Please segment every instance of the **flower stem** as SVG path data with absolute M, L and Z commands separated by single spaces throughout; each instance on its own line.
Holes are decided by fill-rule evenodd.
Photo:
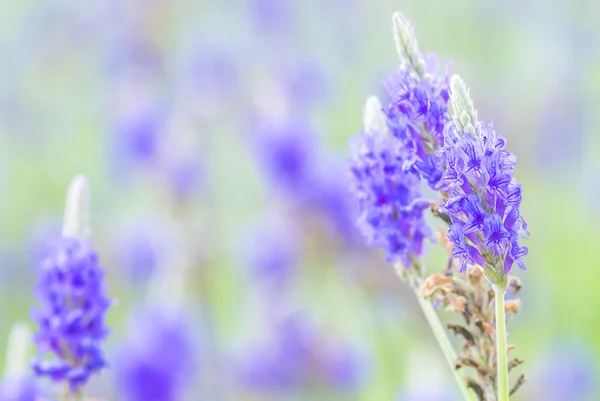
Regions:
M 509 401 L 509 385 L 508 378 L 507 349 L 506 326 L 504 297 L 505 295 L 505 289 L 494 285 L 495 299 L 496 338 L 497 350 L 497 392 L 498 394 L 497 401 Z
M 425 317 L 428 322 L 435 337 L 453 374 L 453 375 L 462 395 L 466 401 L 476 401 L 475 394 L 469 390 L 463 378 L 455 368 L 455 363 L 457 359 L 457 356 L 444 328 L 432 304 L 423 298 L 419 294 L 415 294 Z

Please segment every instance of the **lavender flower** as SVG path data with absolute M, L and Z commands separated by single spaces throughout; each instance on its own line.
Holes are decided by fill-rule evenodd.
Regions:
M 254 143 L 263 172 L 278 194 L 289 200 L 291 204 L 316 213 L 324 218 L 329 227 L 348 243 L 356 241 L 353 235 L 351 216 L 353 210 L 347 199 L 347 187 L 343 185 L 342 170 L 335 159 L 323 156 L 324 151 L 321 144 L 317 142 L 315 132 L 309 125 L 295 120 L 287 120 L 283 122 L 271 123 L 264 121 L 257 122 L 256 131 L 256 139 Z
M 184 390 L 196 366 L 196 362 L 193 356 L 197 351 L 188 325 L 184 316 L 152 307 L 137 313 L 131 329 L 131 338 L 120 351 L 115 363 L 115 375 L 120 392 L 126 401 L 173 401 L 180 400 Z
M 279 290 L 285 287 L 291 277 L 300 257 L 298 246 L 298 235 L 290 221 L 269 219 L 262 219 L 258 225 L 250 230 L 245 236 L 242 262 L 250 267 L 254 276 Z
M 39 326 L 35 338 L 39 355 L 34 364 L 34 370 L 37 375 L 50 377 L 54 381 L 63 381 L 69 383 L 71 391 L 75 392 L 86 383 L 90 375 L 99 371 L 107 365 L 100 346 L 108 331 L 104 323 L 105 313 L 111 303 L 105 294 L 104 271 L 99 264 L 98 257 L 85 236 L 89 230 L 87 210 L 88 186 L 86 177 L 80 176 L 74 179 L 69 189 L 62 237 L 53 245 L 45 259 L 39 265 L 39 283 L 36 289 L 36 296 L 43 306 L 33 311 L 33 318 Z M 46 358 L 49 354 L 54 355 L 52 359 Z
M 280 123 L 271 123 L 264 121 L 259 121 L 256 127 L 256 139 L 255 143 L 260 162 L 267 177 L 280 192 L 287 196 L 292 196 L 305 201 L 311 196 L 315 176 L 317 148 L 314 139 L 315 135 L 313 129 L 304 123 L 296 121 L 287 121 Z
M 0 384 L 0 401 L 35 401 L 39 394 L 38 390 L 28 368 L 29 358 L 29 351 L 31 340 L 31 334 L 27 323 L 17 323 L 12 326 L 6 350 L 6 367 L 4 371 L 4 376 Z
M 388 261 L 400 260 L 407 268 L 412 265 L 412 256 L 421 256 L 423 249 L 423 239 L 430 238 L 432 234 L 423 217 L 423 211 L 429 206 L 429 202 L 421 198 L 419 177 L 413 172 L 404 170 L 403 144 L 395 137 L 388 134 L 381 111 L 381 105 L 376 97 L 370 97 L 365 108 L 365 129 L 353 143 L 354 158 L 351 169 L 351 179 L 352 191 L 358 202 L 360 216 L 358 220 L 358 224 L 369 245 L 385 249 Z
M 4 379 L 0 385 L 0 401 L 34 401 L 38 400 L 38 391 L 32 378 L 28 376 L 23 376 L 25 377 L 9 378 Z
M 414 172 L 427 181 L 430 187 L 436 190 L 440 188 L 439 181 L 443 172 L 443 167 L 438 157 L 433 153 L 444 145 L 443 128 L 449 120 L 447 103 L 449 99 L 448 79 L 449 63 L 445 76 L 438 77 L 438 61 L 434 53 L 423 57 L 419 51 L 411 23 L 401 13 L 394 13 L 393 18 L 393 25 L 398 53 L 401 60 L 400 69 L 388 78 L 385 84 L 386 90 L 390 98 L 390 103 L 385 110 L 389 130 L 401 143 L 400 150 L 404 163 L 403 170 Z
M 533 386 L 528 399 L 542 399 L 550 401 L 567 400 L 579 401 L 586 400 L 598 389 L 596 378 L 598 372 L 597 365 L 590 354 L 590 350 L 582 344 L 571 341 L 554 344 L 547 356 L 538 364 L 537 375 L 532 378 Z
M 275 338 L 265 348 L 261 348 L 247 357 L 238 369 L 238 379 L 246 386 L 253 389 L 277 392 L 286 392 L 304 388 L 308 385 L 315 385 L 337 389 L 353 389 L 358 385 L 360 378 L 360 370 L 358 360 L 355 354 L 345 347 L 341 346 L 334 347 L 320 340 L 317 332 L 302 319 L 296 317 L 283 320 L 277 329 Z
M 527 236 L 526 224 L 519 212 L 522 188 L 512 176 L 516 160 L 515 156 L 506 150 L 506 141 L 502 136 L 496 133 L 491 125 L 485 125 L 477 120 L 477 115 L 464 83 L 456 74 L 451 81 L 452 93 L 453 122 L 449 123 L 444 132 L 445 145 L 437 153 L 443 160 L 446 170 L 441 180 L 441 188 L 448 193 L 449 197 L 439 210 L 449 215 L 453 222 L 447 236 L 454 245 L 452 255 L 460 260 L 460 271 L 464 271 L 468 263 L 481 265 L 492 283 L 505 286 L 507 276 L 515 262 L 524 269 L 523 257 L 527 254 L 527 248 L 520 246 L 519 239 Z
M 51 252 L 39 265 L 40 279 L 36 292 L 37 297 L 44 306 L 34 312 L 34 319 L 39 327 L 35 340 L 41 355 L 52 353 L 56 359 L 39 359 L 34 366 L 35 374 L 48 376 L 55 381 L 68 381 L 73 391 L 86 383 L 90 375 L 101 370 L 106 364 L 100 344 L 108 333 L 104 323 L 104 315 L 110 304 L 104 290 L 104 272 L 98 261 L 98 257 L 87 241 L 74 238 L 62 238 L 54 246 Z

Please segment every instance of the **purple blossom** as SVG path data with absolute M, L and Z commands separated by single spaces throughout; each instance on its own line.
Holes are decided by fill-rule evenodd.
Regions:
M 50 377 L 54 381 L 65 381 L 69 383 L 71 390 L 75 391 L 86 383 L 90 375 L 99 371 L 107 365 L 100 345 L 108 333 L 104 320 L 110 302 L 105 293 L 104 271 L 99 264 L 98 256 L 87 241 L 74 238 L 62 238 L 56 242 L 46 257 L 39 265 L 39 283 L 36 289 L 36 296 L 42 304 L 41 308 L 33 310 L 33 318 L 39 327 L 34 339 L 38 347 L 39 355 L 34 364 L 34 370 L 37 375 Z M 54 358 L 45 358 L 50 354 Z
M 271 123 L 260 121 L 256 123 L 254 144 L 262 172 L 276 192 L 292 204 L 313 212 L 322 217 L 333 231 L 349 243 L 354 241 L 352 225 L 352 206 L 348 200 L 343 171 L 334 158 L 327 154 L 317 141 L 315 131 L 305 123 L 291 120 L 279 123 Z
M 259 161 L 262 165 L 262 169 L 266 176 L 277 189 L 286 195 L 306 200 L 312 193 L 316 174 L 317 156 L 317 149 L 314 139 L 314 130 L 303 122 L 289 121 L 277 124 L 262 121 L 257 124 L 255 131 L 256 139 L 255 144 Z
M 415 172 L 425 180 L 431 188 L 438 190 L 440 186 L 439 182 L 442 176 L 443 168 L 438 157 L 433 153 L 444 144 L 443 129 L 449 118 L 447 108 L 449 96 L 448 78 L 449 74 L 449 64 L 444 76 L 438 78 L 438 63 L 435 54 L 430 54 L 424 59 L 426 67 L 426 75 L 422 78 L 407 69 L 401 69 L 387 79 L 385 86 L 390 102 L 384 110 L 387 117 L 387 124 L 391 134 L 401 142 L 401 154 L 404 160 L 404 169 Z
M 125 226 L 119 227 L 118 233 L 115 237 L 116 259 L 119 270 L 124 272 L 126 276 L 133 283 L 146 283 L 158 266 L 163 260 L 163 255 L 165 251 L 165 245 L 162 236 L 155 229 L 158 225 L 160 228 L 160 222 L 153 221 L 153 224 L 141 224 L 129 227 Z
M 148 308 L 137 313 L 132 325 L 129 339 L 121 349 L 116 358 L 114 371 L 116 383 L 121 395 L 128 401 L 175 401 L 181 398 L 197 366 L 195 358 L 197 351 L 187 319 L 183 315 L 154 308 Z
M 423 211 L 431 204 L 421 197 L 419 176 L 412 171 L 405 171 L 403 167 L 405 161 L 402 142 L 386 133 L 373 128 L 361 133 L 352 144 L 354 158 L 351 168 L 351 190 L 358 202 L 359 216 L 358 225 L 369 245 L 385 249 L 388 262 L 399 260 L 410 268 L 412 256 L 420 256 L 423 251 L 423 242 L 425 238 L 430 238 L 432 234 L 423 217 Z
M 541 399 L 549 401 L 569 400 L 576 401 L 588 400 L 598 389 L 597 383 L 598 367 L 588 349 L 583 344 L 571 341 L 554 344 L 547 356 L 538 364 L 538 369 L 533 370 L 537 373 L 532 378 L 532 385 L 525 388 L 528 392 L 528 399 Z
M 495 131 L 491 125 L 486 125 L 476 120 L 476 113 L 460 78 L 456 76 L 452 78 L 455 121 L 448 124 L 444 133 L 444 146 L 437 152 L 446 167 L 441 183 L 441 189 L 448 193 L 449 197 L 439 210 L 449 215 L 453 223 L 450 229 L 449 238 L 455 246 L 453 255 L 460 258 L 461 270 L 465 270 L 467 263 L 483 265 L 493 282 L 499 284 L 503 282 L 515 262 L 524 269 L 522 258 L 527 254 L 527 248 L 520 246 L 519 239 L 527 237 L 526 223 L 520 215 L 521 187 L 512 176 L 516 159 L 513 154 L 507 151 L 505 139 Z
M 141 165 L 145 166 L 153 164 L 157 158 L 160 136 L 163 122 L 163 116 L 153 110 L 147 110 L 134 113 L 130 116 L 122 118 L 118 123 L 115 133 L 116 137 L 117 150 L 122 157 L 134 165 Z
M 254 22 L 260 30 L 265 31 L 279 37 L 288 35 L 290 28 L 294 22 L 294 1 L 264 0 L 249 0 L 250 12 Z
M 278 221 L 262 220 L 258 226 L 251 229 L 244 239 L 244 250 L 242 263 L 247 264 L 251 269 L 254 276 L 273 285 L 279 289 L 286 284 L 298 263 L 299 256 L 298 239 L 293 227 L 295 225 Z
M 356 388 L 360 380 L 360 368 L 357 356 L 347 347 L 323 341 L 314 328 L 298 317 L 294 317 L 282 321 L 275 332 L 275 336 L 269 343 L 246 356 L 237 371 L 237 376 L 242 384 L 252 389 L 282 393 L 314 386 L 342 390 L 350 390 Z
M 18 376 L 16 377 L 13 376 L 4 378 L 0 384 L 0 401 L 34 401 L 38 400 L 39 392 L 32 378 L 28 376 Z

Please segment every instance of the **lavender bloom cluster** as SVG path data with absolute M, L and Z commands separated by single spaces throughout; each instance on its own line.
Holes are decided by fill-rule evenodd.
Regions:
M 421 198 L 419 177 L 412 172 L 404 172 L 403 144 L 388 134 L 381 112 L 381 105 L 376 97 L 372 97 L 367 100 L 365 111 L 365 130 L 352 142 L 354 158 L 351 169 L 351 189 L 358 202 L 360 214 L 357 224 L 370 246 L 385 248 L 388 262 L 399 260 L 407 266 L 411 266 L 411 257 L 421 255 L 424 238 L 430 238 L 432 234 L 423 217 L 423 210 L 429 207 L 429 202 Z
M 36 296 L 43 306 L 33 312 L 33 318 L 40 328 L 35 337 L 40 357 L 34 364 L 34 370 L 36 374 L 49 377 L 55 381 L 64 381 L 69 383 L 71 390 L 75 391 L 86 383 L 90 375 L 101 370 L 107 364 L 100 346 L 109 331 L 104 323 L 105 313 L 111 303 L 105 294 L 103 269 L 99 264 L 98 256 L 86 240 L 68 237 L 59 239 L 47 256 L 39 265 L 39 283 L 36 289 Z M 49 353 L 54 355 L 53 359 L 43 358 Z
M 397 13 L 392 16 L 397 49 L 401 62 L 400 69 L 388 78 L 385 85 L 390 102 L 384 109 L 375 97 L 367 101 L 364 130 L 352 145 L 354 157 L 351 169 L 352 173 L 351 184 L 353 193 L 358 201 L 360 214 L 358 224 L 369 245 L 385 248 L 388 262 L 399 260 L 406 266 L 412 266 L 411 257 L 422 255 L 424 238 L 431 238 L 431 231 L 424 220 L 423 212 L 431 203 L 421 198 L 420 184 L 423 179 L 433 190 L 439 190 L 444 168 L 441 160 L 435 152 L 444 145 L 444 126 L 449 120 L 447 105 L 449 98 L 448 71 L 445 76 L 438 76 L 438 61 L 433 53 L 424 58 L 419 51 L 412 27 L 403 14 Z
M 517 157 L 506 150 L 506 140 L 490 126 L 477 121 L 477 115 L 464 83 L 456 74 L 452 79 L 452 95 L 453 121 L 446 128 L 444 133 L 445 145 L 438 152 L 446 167 L 441 183 L 441 188 L 448 193 L 449 197 L 439 210 L 448 214 L 452 221 L 448 236 L 454 247 L 451 255 L 460 259 L 460 270 L 464 271 L 468 264 L 479 264 L 484 268 L 489 279 L 496 284 L 504 284 L 507 276 L 515 262 L 524 270 L 523 258 L 529 250 L 519 244 L 519 239 L 528 236 L 527 226 L 520 214 L 522 188 L 512 176 Z
M 402 61 L 399 70 L 386 79 L 385 86 L 390 102 L 385 111 L 388 127 L 392 135 L 400 141 L 403 171 L 412 172 L 423 178 L 433 190 L 440 189 L 440 181 L 444 169 L 439 158 L 435 155 L 435 151 L 444 145 L 443 129 L 445 125 L 450 119 L 448 115 L 449 85 L 449 62 L 444 76 L 438 76 L 438 61 L 435 53 L 430 53 L 423 57 L 419 51 L 412 27 L 406 18 L 398 12 L 392 16 L 398 54 Z

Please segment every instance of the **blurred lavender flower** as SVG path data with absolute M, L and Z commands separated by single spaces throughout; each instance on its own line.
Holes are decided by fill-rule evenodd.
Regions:
M 532 393 L 529 398 L 551 401 L 567 400 L 574 401 L 588 400 L 597 388 L 598 369 L 590 350 L 578 343 L 568 342 L 554 345 L 551 350 L 534 371 L 535 375 L 532 379 Z
M 298 61 L 293 63 L 281 72 L 281 79 L 287 95 L 291 103 L 291 107 L 296 111 L 301 110 L 305 110 L 315 104 L 326 96 L 328 81 L 321 65 L 307 61 Z
M 274 333 L 275 336 L 268 345 L 249 354 L 238 368 L 238 378 L 243 385 L 256 390 L 279 392 L 287 392 L 313 387 L 343 390 L 353 390 L 359 385 L 361 373 L 359 360 L 352 350 L 347 347 L 324 342 L 317 332 L 302 319 L 295 317 L 287 319 L 280 323 Z
M 130 329 L 130 338 L 121 348 L 116 358 L 114 370 L 115 379 L 121 395 L 128 401 L 175 401 L 180 400 L 197 366 L 196 356 L 198 351 L 187 318 L 183 315 L 170 310 L 165 310 L 155 307 L 149 307 L 136 313 Z
M 31 377 L 25 376 L 27 377 L 9 378 L 5 378 L 0 384 L 0 401 L 35 401 L 39 400 L 38 396 L 39 394 L 35 383 Z
M 314 140 L 314 131 L 302 121 L 288 121 L 281 123 L 270 123 L 266 121 L 258 121 L 256 125 L 255 133 L 256 137 L 255 144 L 262 170 L 277 189 L 289 197 L 293 195 L 299 199 L 305 200 L 311 196 L 313 179 L 316 173 L 315 169 L 317 154 L 317 150 Z
M 278 37 L 284 37 L 288 35 L 294 22 L 293 18 L 295 14 L 293 9 L 294 1 L 262 0 L 249 0 L 250 13 L 256 26 L 260 30 Z
M 401 14 L 396 12 L 393 16 L 393 24 L 397 48 L 401 61 L 400 69 L 386 80 L 385 86 L 391 102 L 384 110 L 387 117 L 387 125 L 392 135 L 400 141 L 399 151 L 403 159 L 403 170 L 415 172 L 426 180 L 431 188 L 439 190 L 439 181 L 443 172 L 443 167 L 434 152 L 444 145 L 443 128 L 449 120 L 447 103 L 449 99 L 448 77 L 450 64 L 449 62 L 444 76 L 438 76 L 438 58 L 432 53 L 424 57 L 420 54 L 411 23 Z
M 292 203 L 313 211 L 324 218 L 334 232 L 346 241 L 351 242 L 355 241 L 352 219 L 352 208 L 347 195 L 348 191 L 344 181 L 343 171 L 332 157 L 323 157 L 323 150 L 316 141 L 315 131 L 305 123 L 294 121 L 287 121 L 280 123 L 268 123 L 264 120 L 256 123 L 256 138 L 254 142 L 258 156 L 258 160 L 262 165 L 262 170 L 276 191 Z
M 33 319 L 39 326 L 34 339 L 38 347 L 38 358 L 34 364 L 34 370 L 37 375 L 46 376 L 57 382 L 63 381 L 68 383 L 71 391 L 76 392 L 86 383 L 90 375 L 99 371 L 107 365 L 100 346 L 108 332 L 104 322 L 106 311 L 111 303 L 105 294 L 104 270 L 99 264 L 98 257 L 87 239 L 89 232 L 89 185 L 85 176 L 77 176 L 71 183 L 68 191 L 63 224 L 63 236 L 54 243 L 46 257 L 39 263 L 39 282 L 34 293 L 43 306 L 33 311 Z M 49 354 L 53 354 L 54 358 L 45 358 Z
M 412 265 L 411 257 L 422 255 L 424 238 L 430 238 L 432 234 L 423 217 L 423 212 L 431 203 L 421 198 L 419 177 L 412 172 L 403 170 L 404 159 L 402 150 L 403 144 L 388 133 L 377 97 L 370 97 L 365 107 L 365 130 L 351 143 L 353 156 L 351 171 L 351 182 L 352 192 L 357 199 L 360 214 L 358 225 L 369 245 L 385 249 L 388 261 L 400 260 L 407 268 Z
M 465 270 L 467 263 L 478 264 L 483 267 L 489 279 L 495 284 L 504 284 L 514 262 L 524 269 L 522 258 L 527 254 L 527 248 L 519 246 L 519 239 L 527 236 L 526 224 L 520 214 L 519 210 L 522 188 L 512 176 L 516 160 L 515 156 L 506 150 L 506 141 L 502 136 L 496 133 L 491 125 L 485 125 L 477 120 L 477 115 L 464 83 L 456 74 L 452 79 L 452 92 L 453 122 L 448 125 L 444 133 L 445 145 L 438 153 L 442 158 L 446 167 L 441 183 L 442 189 L 450 194 L 448 198 L 439 210 L 448 214 L 453 221 L 447 236 L 454 245 L 452 255 L 460 260 L 460 272 Z
M 160 235 L 146 224 L 142 224 L 128 227 L 122 227 L 119 231 L 115 245 L 117 251 L 116 260 L 119 270 L 124 272 L 132 283 L 147 282 L 158 266 L 164 250 L 163 248 L 164 244 Z
M 119 121 L 116 130 L 116 141 L 117 151 L 124 161 L 128 161 L 131 166 L 141 165 L 146 166 L 153 164 L 156 160 L 158 154 L 159 140 L 163 122 L 165 117 L 155 110 L 141 110 L 123 118 Z
M 252 228 L 244 237 L 243 250 L 243 258 L 242 263 L 249 265 L 254 275 L 260 279 L 265 281 L 279 289 L 283 287 L 290 277 L 298 263 L 299 254 L 298 241 L 293 224 L 286 224 L 282 221 L 276 221 L 272 219 L 263 219 L 257 226 Z
M 31 375 L 28 367 L 30 355 L 29 351 L 31 347 L 31 333 L 29 327 L 26 323 L 17 323 L 12 326 L 9 337 L 5 355 L 6 363 L 6 367 L 4 371 L 4 376 L 0 384 L 0 401 L 36 401 L 39 394 L 37 387 Z
M 33 318 L 39 327 L 35 340 L 41 357 L 48 353 L 52 353 L 56 359 L 38 359 L 33 366 L 36 374 L 49 377 L 55 381 L 67 381 L 73 391 L 84 385 L 90 375 L 101 370 L 106 364 L 100 345 L 108 333 L 104 320 L 105 313 L 111 303 L 105 295 L 104 280 L 104 272 L 99 264 L 97 255 L 87 241 L 75 238 L 63 238 L 58 240 L 51 252 L 39 265 L 40 279 L 36 291 L 36 296 L 42 303 L 42 308 L 33 311 Z

